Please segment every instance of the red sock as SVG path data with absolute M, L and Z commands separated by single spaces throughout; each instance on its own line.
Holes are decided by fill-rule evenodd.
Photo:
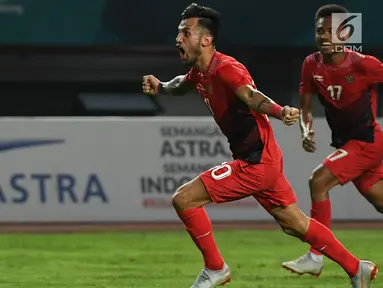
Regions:
M 309 243 L 312 247 L 316 249 L 329 258 L 340 265 L 346 272 L 350 277 L 356 276 L 359 266 L 359 260 L 354 256 L 338 241 L 330 230 L 326 227 L 314 219 L 311 219 L 309 229 L 304 237 L 303 241 Z
M 224 263 L 224 261 L 216 245 L 212 232 L 212 225 L 208 216 L 204 208 L 200 207 L 176 212 L 185 225 L 186 229 L 190 235 L 192 239 L 201 252 L 203 256 L 205 263 L 205 267 L 212 270 L 222 270 Z
M 331 220 L 331 204 L 330 200 L 323 200 L 325 201 L 316 202 L 312 202 L 311 214 L 311 218 L 315 219 L 316 220 L 328 228 L 330 228 Z M 312 247 L 311 246 L 310 251 L 311 252 L 317 255 L 321 255 L 323 254 L 319 252 Z

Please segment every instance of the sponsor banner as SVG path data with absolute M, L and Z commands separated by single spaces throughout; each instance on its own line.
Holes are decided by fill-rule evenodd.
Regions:
M 171 196 L 179 186 L 189 181 L 204 171 L 231 159 L 227 141 L 211 118 L 200 117 L 194 118 L 179 117 L 175 118 L 155 117 L 151 118 L 137 118 L 35 119 L 5 119 L 0 122 L 0 221 L 33 221 L 170 221 L 178 219 L 171 205 Z M 310 207 L 308 180 L 312 170 L 333 150 L 330 146 L 330 133 L 324 119 L 315 119 L 316 138 L 318 151 L 313 154 L 305 153 L 301 148 L 299 127 L 287 127 L 276 121 L 272 121 L 277 140 L 284 154 L 286 175 L 297 194 L 300 206 L 308 214 Z M 382 219 L 373 208 L 356 190 L 350 183 L 332 190 L 333 219 Z M 253 198 L 249 197 L 240 201 L 217 205 L 211 204 L 206 207 L 212 220 L 267 220 L 272 219 Z

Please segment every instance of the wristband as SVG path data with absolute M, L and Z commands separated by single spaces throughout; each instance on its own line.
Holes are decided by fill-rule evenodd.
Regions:
M 283 109 L 281 106 L 275 103 L 272 103 L 270 109 L 269 113 L 268 114 L 273 117 L 281 120 L 282 116 L 281 113 Z

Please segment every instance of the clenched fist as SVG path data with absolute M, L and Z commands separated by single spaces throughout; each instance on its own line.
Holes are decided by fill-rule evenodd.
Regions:
M 281 117 L 282 115 L 281 119 L 284 124 L 288 126 L 293 125 L 299 118 L 299 109 L 293 107 L 285 106 L 284 106 L 282 110 Z
M 144 77 L 143 75 L 142 85 L 142 89 L 145 94 L 154 96 L 159 94 L 159 89 L 160 81 L 155 76 L 151 75 L 145 75 Z

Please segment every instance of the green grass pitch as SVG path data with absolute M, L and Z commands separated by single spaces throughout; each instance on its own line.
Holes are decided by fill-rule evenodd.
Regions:
M 133 232 L 78 234 L 0 234 L 0 288 L 70 288 L 146 288 L 150 287 L 183 288 L 190 287 L 202 267 L 202 260 L 198 250 L 194 246 L 187 233 L 183 231 L 171 232 Z M 324 271 L 320 278 L 294 275 L 281 268 L 281 262 L 295 258 L 306 251 L 307 245 L 278 231 L 231 230 L 215 232 L 216 240 L 225 259 L 233 270 L 233 279 L 230 288 L 262 288 L 295 287 L 300 288 L 349 287 L 349 280 L 341 268 L 326 259 Z M 369 259 L 383 266 L 383 230 L 335 230 L 336 235 L 354 254 L 363 259 Z M 378 277 L 373 287 L 383 287 L 383 280 Z

